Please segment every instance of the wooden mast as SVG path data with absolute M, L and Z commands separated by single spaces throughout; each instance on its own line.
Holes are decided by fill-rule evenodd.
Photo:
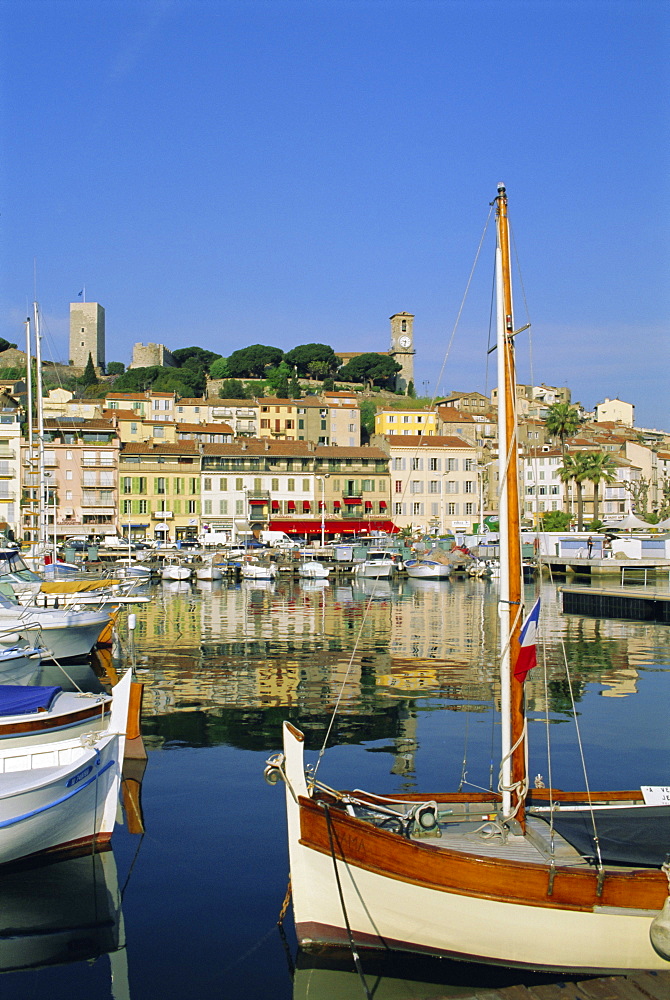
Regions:
M 512 751 L 509 780 L 512 787 L 511 810 L 521 825 L 525 827 L 524 795 L 526 780 L 526 752 L 524 734 L 524 684 L 515 678 L 514 672 L 519 653 L 519 639 L 522 622 L 522 580 L 518 470 L 518 449 L 514 331 L 507 193 L 503 184 L 498 187 L 496 206 L 501 285 L 498 302 L 503 314 L 499 321 L 500 334 L 498 348 L 503 352 L 498 364 L 503 374 L 503 384 L 499 385 L 499 405 L 504 404 L 504 434 L 499 443 L 500 462 L 506 494 L 506 559 L 508 575 L 505 599 L 509 609 L 509 628 L 507 638 L 509 646 L 509 671 L 503 682 L 509 684 L 510 747 L 516 748 Z

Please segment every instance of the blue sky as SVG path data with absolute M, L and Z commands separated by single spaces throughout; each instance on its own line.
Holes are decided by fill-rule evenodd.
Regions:
M 670 428 L 668 400 L 669 232 L 667 207 L 670 10 L 663 0 L 494 2 L 423 0 L 263 2 L 5 0 L 1 4 L 0 124 L 3 153 L 0 165 L 0 336 L 22 345 L 24 317 L 36 293 L 46 320 L 44 356 L 67 360 L 69 305 L 82 289 L 107 309 L 107 360 L 130 361 L 133 342 L 160 342 L 173 349 L 195 344 L 224 354 L 256 342 L 289 348 L 316 340 L 342 350 L 388 350 L 390 315 L 405 310 L 415 314 L 416 378 L 418 391 L 491 390 L 492 370 L 486 366 L 492 263 L 491 228 L 440 380 L 436 385 L 498 181 L 506 182 L 521 281 L 516 286 L 517 324 L 532 320 L 532 337 L 519 344 L 519 379 L 572 387 L 574 398 L 589 408 L 608 395 L 634 402 L 639 425 Z

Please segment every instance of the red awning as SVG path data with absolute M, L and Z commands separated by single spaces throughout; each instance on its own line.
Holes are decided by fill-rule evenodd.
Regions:
M 310 511 L 311 507 L 311 505 L 309 501 L 303 501 L 303 511 L 308 512 Z
M 335 510 L 339 510 L 341 507 L 341 503 L 338 499 L 333 502 L 333 506 Z
M 287 506 L 289 511 L 295 511 L 296 507 L 295 502 L 293 501 L 288 501 L 288 502 Z
M 318 505 L 319 509 L 320 510 L 326 509 L 325 508 L 326 504 L 322 501 L 319 501 Z
M 324 520 L 324 529 L 327 534 L 356 535 L 360 533 L 385 532 L 389 534 L 395 534 L 398 530 L 392 520 L 380 518 L 376 519 L 351 519 L 347 520 L 331 517 Z M 297 516 L 292 518 L 272 518 L 269 525 L 269 529 L 283 531 L 290 535 L 318 535 L 321 531 L 321 519 L 310 519 Z
M 262 499 L 250 499 L 249 501 L 250 505 L 261 506 L 265 505 L 266 501 Z
M 385 510 L 387 509 L 387 505 L 386 501 L 382 500 L 380 502 L 380 510 Z
M 371 501 L 366 500 L 364 504 L 366 510 L 372 510 L 372 506 L 373 506 Z
M 344 503 L 348 505 L 361 505 L 362 501 L 361 498 L 344 498 Z
M 280 510 L 280 506 L 279 501 L 274 500 L 271 502 L 271 506 L 273 513 L 274 511 L 278 511 Z

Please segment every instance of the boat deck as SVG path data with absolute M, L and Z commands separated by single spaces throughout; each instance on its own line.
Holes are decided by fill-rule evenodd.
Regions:
M 553 853 L 551 832 L 547 823 L 537 817 L 527 816 L 527 831 L 525 836 L 509 836 L 504 844 L 499 836 L 487 837 L 480 832 L 482 828 L 490 825 L 485 821 L 461 821 L 440 823 L 441 836 L 428 838 L 428 842 L 433 846 L 488 857 L 504 857 L 508 860 L 530 863 L 545 864 L 553 857 L 557 864 L 575 866 L 588 866 L 589 862 L 562 837 L 554 830 L 553 837 Z M 425 842 L 427 837 L 419 835 L 411 838 Z

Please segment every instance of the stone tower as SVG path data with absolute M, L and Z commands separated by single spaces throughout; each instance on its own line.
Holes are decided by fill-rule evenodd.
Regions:
M 396 374 L 396 389 L 406 390 L 410 381 L 414 382 L 414 374 L 413 363 L 415 354 L 413 336 L 413 315 L 405 312 L 401 312 L 390 317 L 391 329 L 391 343 L 390 354 L 394 360 L 402 366 L 401 370 Z
M 95 368 L 104 372 L 105 362 L 105 310 L 100 304 L 93 302 L 76 302 L 70 304 L 70 363 L 76 367 L 85 368 L 90 353 Z

